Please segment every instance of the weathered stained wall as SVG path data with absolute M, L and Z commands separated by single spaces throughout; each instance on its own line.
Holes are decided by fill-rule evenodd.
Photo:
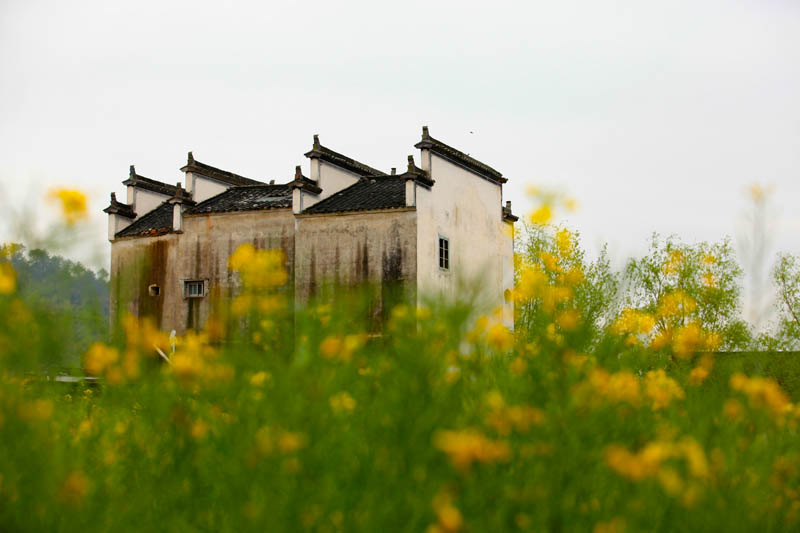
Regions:
M 384 312 L 394 298 L 413 298 L 417 274 L 416 245 L 416 213 L 413 208 L 378 211 L 297 216 L 295 259 L 295 297 L 297 305 L 302 305 L 325 284 L 355 286 L 370 283 L 376 288 L 378 311 Z
M 110 318 L 113 326 L 122 315 L 130 313 L 136 316 L 152 318 L 158 326 L 164 329 L 172 329 L 163 319 L 163 312 L 165 305 L 169 307 L 174 305 L 172 292 L 163 290 L 178 283 L 174 267 L 176 263 L 178 234 L 168 234 L 156 237 L 117 239 L 112 242 L 110 278 Z M 162 288 L 161 294 L 156 297 L 150 296 L 148 289 L 149 285 L 157 285 Z
M 294 218 L 290 209 L 183 216 L 183 233 L 172 233 L 158 237 L 139 237 L 117 239 L 112 244 L 112 276 L 111 303 L 114 310 L 116 302 L 127 302 L 123 310 L 141 317 L 151 316 L 161 330 L 175 330 L 181 335 L 188 329 L 201 329 L 206 323 L 217 298 L 227 302 L 237 291 L 237 278 L 228 269 L 227 260 L 240 244 L 249 243 L 260 249 L 281 248 L 286 256 L 286 268 L 292 277 L 294 251 Z M 184 298 L 183 283 L 187 280 L 203 280 L 206 284 L 206 296 L 199 298 Z M 158 297 L 148 294 L 148 287 L 153 284 L 159 285 L 160 291 Z
M 424 149 L 423 154 L 423 168 L 429 167 L 435 184 L 430 190 L 416 184 L 416 203 L 418 216 L 417 265 L 418 288 L 420 296 L 453 298 L 465 295 L 462 286 L 479 292 L 480 303 L 489 308 L 503 307 L 506 326 L 513 327 L 513 304 L 504 301 L 503 291 L 513 288 L 513 256 L 511 235 L 502 217 L 502 190 L 500 185 L 485 179 Z M 439 266 L 438 240 L 441 235 L 449 240 L 450 269 L 442 270 Z

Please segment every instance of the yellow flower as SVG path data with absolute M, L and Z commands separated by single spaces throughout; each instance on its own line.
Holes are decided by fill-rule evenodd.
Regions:
M 494 441 L 486 437 L 481 433 L 471 428 L 459 431 L 438 431 L 434 437 L 434 446 L 447 454 L 455 467 L 462 471 L 468 471 L 473 462 L 491 463 L 501 461 L 506 461 L 510 458 L 511 450 L 507 443 L 500 441 Z
M 56 188 L 50 190 L 48 197 L 52 200 L 60 202 L 62 215 L 68 225 L 72 225 L 81 220 L 87 218 L 87 200 L 85 194 L 77 190 L 62 188 Z
M 657 410 L 662 409 L 668 406 L 673 399 L 684 399 L 684 392 L 676 381 L 666 375 L 666 372 L 662 369 L 648 372 L 645 377 L 645 395 L 652 400 L 652 409 Z
M 755 377 L 749 378 L 741 373 L 737 373 L 730 377 L 730 385 L 732 389 L 742 392 L 747 396 L 751 406 L 758 408 L 763 408 L 776 418 L 780 419 L 793 407 L 788 396 L 780 387 L 776 381 L 770 378 Z
M 345 391 L 332 395 L 329 400 L 330 406 L 335 413 L 348 412 L 353 410 L 356 406 L 356 401 L 350 394 Z
M 16 271 L 10 263 L 6 262 L 0 262 L 0 294 L 12 294 L 16 289 L 17 284 L 16 279 Z
M 513 347 L 514 341 L 513 333 L 505 326 L 503 324 L 497 323 L 489 329 L 487 336 L 487 340 L 490 346 L 499 351 L 508 351 Z
M 66 503 L 73 506 L 81 506 L 89 487 L 89 480 L 83 472 L 79 471 L 72 471 L 61 484 L 60 495 L 61 500 Z
M 119 356 L 117 350 L 102 343 L 96 342 L 91 346 L 84 359 L 84 365 L 88 373 L 93 376 L 101 376 L 107 368 L 118 360 Z
M 548 204 L 544 204 L 535 211 L 530 215 L 530 222 L 535 225 L 544 225 L 550 222 L 553 216 L 552 209 Z
M 433 504 L 433 508 L 436 514 L 438 524 L 428 527 L 428 531 L 433 531 L 440 533 L 456 532 L 462 529 L 463 523 L 463 519 L 459 510 L 453 505 L 451 496 L 447 492 L 441 491 L 434 497 Z
M 49 419 L 52 415 L 54 411 L 54 405 L 48 400 L 40 399 L 28 403 L 24 403 L 19 406 L 19 416 L 21 420 L 32 422 L 43 421 Z
M 617 517 L 607 522 L 601 522 L 596 524 L 593 530 L 593 533 L 623 533 L 626 529 L 626 523 L 624 519 L 620 517 Z
M 305 436 L 299 433 L 284 431 L 277 440 L 277 447 L 284 453 L 291 453 L 304 447 L 306 441 Z
M 685 359 L 689 357 L 701 348 L 704 338 L 703 332 L 699 323 L 692 322 L 677 330 L 674 334 L 672 343 L 673 351 L 678 358 Z
M 662 267 L 662 272 L 668 275 L 675 274 L 680 271 L 683 264 L 685 258 L 683 253 L 679 250 L 672 250 L 669 257 Z
M 698 385 L 702 383 L 707 378 L 710 373 L 709 370 L 701 366 L 699 366 L 692 369 L 690 373 L 689 380 L 690 385 Z
M 250 381 L 251 385 L 258 387 L 264 386 L 262 385 L 271 379 L 271 375 L 267 372 L 263 371 L 259 371 L 250 377 Z
M 584 274 L 583 270 L 579 267 L 573 267 L 565 274 L 564 281 L 566 284 L 574 286 L 580 284 L 584 279 Z
M 341 351 L 343 344 L 340 338 L 331 336 L 324 339 L 320 345 L 320 352 L 323 357 L 327 359 L 332 359 L 338 356 Z
M 566 331 L 572 331 L 579 325 L 581 317 L 580 312 L 575 309 L 567 309 L 560 312 L 556 317 L 555 321 L 561 330 Z
M 559 254 L 563 258 L 567 258 L 571 257 L 573 250 L 573 237 L 570 231 L 566 228 L 562 228 L 556 232 L 555 239 Z
M 712 254 L 711 253 L 708 253 L 704 254 L 701 260 L 704 265 L 709 267 L 715 264 L 717 261 L 716 257 Z
M 509 369 L 512 375 L 519 376 L 523 375 L 527 369 L 528 364 L 522 356 L 518 356 L 513 359 L 509 365 Z

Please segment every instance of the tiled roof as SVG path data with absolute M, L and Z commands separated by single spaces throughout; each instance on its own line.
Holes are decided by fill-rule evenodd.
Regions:
M 307 158 L 318 158 L 322 160 L 333 164 L 362 176 L 380 176 L 385 175 L 385 173 L 337 152 L 323 146 L 319 142 L 319 136 L 314 134 L 314 143 L 311 151 L 304 154 Z
M 120 202 L 117 201 L 115 193 L 111 193 L 110 205 L 106 208 L 103 211 L 109 214 L 117 214 L 123 216 L 127 218 L 134 219 L 136 215 L 131 205 Z
M 133 223 L 117 233 L 115 237 L 148 236 L 161 235 L 172 231 L 173 213 L 173 206 L 170 202 L 165 202 L 154 209 L 133 222 Z
M 252 186 L 233 187 L 217 195 L 202 202 L 188 210 L 186 214 L 193 214 L 227 212 L 260 210 L 292 207 L 292 191 L 290 185 L 250 185 Z
M 147 190 L 168 196 L 174 196 L 177 187 L 162 182 L 145 177 L 136 173 L 135 168 L 132 164 L 129 171 L 129 178 L 123 182 L 123 185 L 130 186 L 134 186 L 138 188 Z
M 312 214 L 399 208 L 406 206 L 405 195 L 405 185 L 406 177 L 402 175 L 368 178 L 363 178 L 356 183 L 336 193 L 305 210 L 304 213 Z
M 476 173 L 498 183 L 504 183 L 508 180 L 503 177 L 501 173 L 485 164 L 458 150 L 438 140 L 433 138 L 429 135 L 427 126 L 423 126 L 423 131 L 422 140 L 415 145 L 415 148 L 422 149 L 427 149 Z
M 231 172 L 220 169 L 195 160 L 191 151 L 188 155 L 187 165 L 179 169 L 183 172 L 195 172 L 204 176 L 235 186 L 258 185 L 264 185 L 263 182 L 244 177 Z

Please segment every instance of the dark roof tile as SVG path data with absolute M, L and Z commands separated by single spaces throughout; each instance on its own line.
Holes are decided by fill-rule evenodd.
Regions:
M 313 214 L 341 212 L 386 209 L 405 207 L 405 185 L 406 177 L 401 175 L 370 178 L 363 178 L 356 183 L 336 193 L 305 210 L 304 213 Z
M 154 236 L 169 233 L 173 228 L 172 224 L 173 220 L 173 205 L 168 202 L 164 202 L 154 209 L 140 217 L 131 224 L 117 233 L 115 237 Z
M 288 208 L 292 206 L 292 188 L 288 185 L 257 185 L 233 187 L 188 209 L 187 214 L 196 214 L 261 210 L 283 208 Z

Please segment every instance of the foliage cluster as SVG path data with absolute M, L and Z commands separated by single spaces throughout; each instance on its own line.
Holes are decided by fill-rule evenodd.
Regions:
M 244 246 L 230 258 L 243 289 L 228 309 L 220 309 L 204 333 L 190 332 L 174 342 L 150 323 L 127 316 L 120 342 L 92 344 L 82 364 L 100 383 L 56 384 L 20 371 L 23 362 L 62 349 L 62 340 L 48 333 L 47 323 L 20 295 L 15 267 L 0 262 L 0 530 L 160 530 L 459 531 L 788 530 L 800 525 L 799 362 L 791 355 L 719 353 L 744 342 L 737 312 L 739 273 L 727 244 L 687 246 L 673 240 L 655 241 L 649 255 L 632 263 L 623 277 L 612 273 L 606 256 L 587 262 L 574 232 L 544 225 L 550 213 L 538 209 L 535 223 L 519 243 L 518 279 L 512 295 L 517 311 L 515 331 L 506 328 L 497 309 L 479 315 L 471 306 L 401 303 L 392 309 L 380 335 L 371 334 L 370 298 L 353 293 L 293 310 L 284 294 L 284 260 L 278 252 Z M 785 264 L 787 295 L 798 286 L 795 263 Z M 153 345 L 171 359 L 167 364 L 154 353 Z

